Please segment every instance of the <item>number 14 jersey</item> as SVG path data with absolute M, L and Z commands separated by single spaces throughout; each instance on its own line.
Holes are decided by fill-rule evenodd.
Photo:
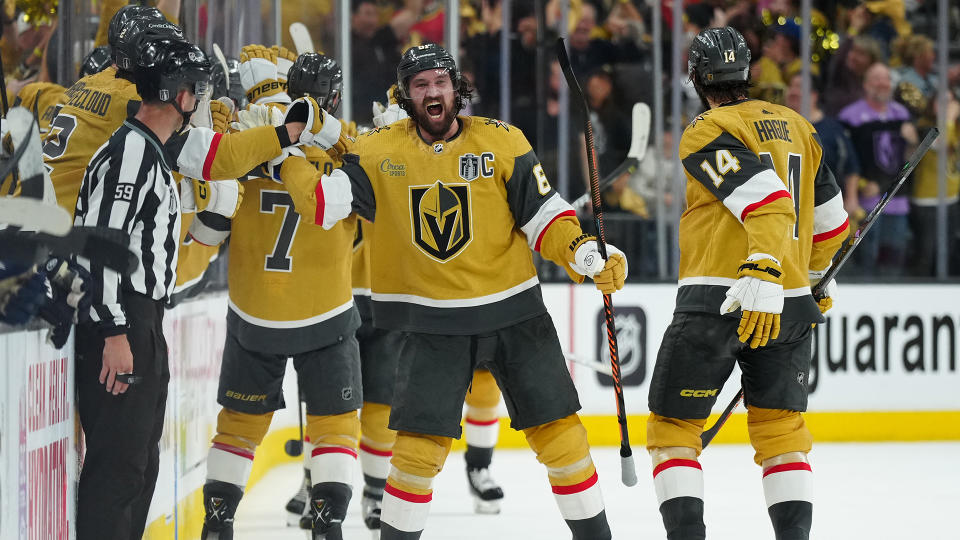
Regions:
M 822 160 L 822 149 L 818 136 L 810 123 L 791 109 L 759 100 L 743 100 L 711 109 L 696 118 L 686 129 L 680 142 L 679 155 L 687 177 L 686 210 L 681 217 L 679 232 L 681 254 L 677 312 L 693 311 L 718 313 L 727 289 L 736 281 L 740 263 L 751 254 L 762 253 L 778 258 L 784 271 L 784 319 L 819 321 L 821 316 L 811 295 L 808 271 L 821 271 L 827 268 L 833 255 L 847 234 L 847 217 L 838 185 L 830 169 Z

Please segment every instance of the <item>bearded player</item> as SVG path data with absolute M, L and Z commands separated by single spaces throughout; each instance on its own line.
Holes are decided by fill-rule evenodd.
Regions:
M 576 412 L 580 406 L 554 326 L 543 304 L 531 250 L 562 266 L 577 283 L 591 275 L 600 290 L 611 293 L 622 287 L 626 272 L 626 258 L 611 246 L 609 261 L 601 258 L 594 238 L 583 233 L 572 208 L 552 189 L 528 141 L 516 127 L 491 119 L 457 115 L 472 92 L 448 52 L 431 43 L 406 50 L 398 69 L 398 102 L 411 117 L 359 137 L 355 154 L 344 155 L 344 165 L 330 174 L 307 176 L 305 160 L 294 156 L 285 159 L 280 173 L 300 212 L 327 229 L 354 212 L 373 222 L 371 294 L 374 326 L 403 332 L 389 427 L 398 432 L 383 500 L 380 537 L 384 539 L 419 539 L 429 513 L 433 480 L 442 468 L 454 438 L 459 438 L 462 407 L 475 367 L 487 365 L 504 394 L 513 429 L 522 430 L 547 472 L 558 506 L 575 539 L 608 539 L 610 532 L 585 431 Z M 308 127 L 323 117 L 309 102 L 292 106 L 287 120 L 307 120 Z
M 729 27 L 703 30 L 693 42 L 689 54 L 690 78 L 708 111 L 697 117 L 686 129 L 680 142 L 680 158 L 687 176 L 686 211 L 680 220 L 680 280 L 673 322 L 665 332 L 650 385 L 647 446 L 652 458 L 655 491 L 669 540 L 704 539 L 703 473 L 698 460 L 704 424 L 735 363 L 741 366 L 748 427 L 755 462 L 763 468 L 763 491 L 777 540 L 808 539 L 812 515 L 812 471 L 807 458 L 813 440 L 800 413 L 806 409 L 812 323 L 820 322 L 832 300 L 815 301 L 810 290 L 825 273 L 849 226 L 835 177 L 823 161 L 819 138 L 810 123 L 789 108 L 749 98 L 750 52 L 741 34 Z M 707 398 L 689 389 L 710 391 Z

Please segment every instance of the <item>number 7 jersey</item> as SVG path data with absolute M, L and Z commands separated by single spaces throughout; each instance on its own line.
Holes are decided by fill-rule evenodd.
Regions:
M 687 208 L 681 218 L 679 234 L 681 250 L 677 312 L 701 312 L 718 313 L 727 289 L 736 281 L 739 266 L 750 254 L 763 253 L 779 259 L 784 272 L 784 319 L 820 321 L 821 315 L 811 295 L 808 271 L 824 271 L 845 237 L 848 227 L 839 187 L 830 169 L 822 160 L 822 146 L 812 125 L 791 109 L 759 100 L 745 100 L 714 108 L 697 117 L 686 129 L 680 142 L 679 155 L 687 177 L 686 198 Z

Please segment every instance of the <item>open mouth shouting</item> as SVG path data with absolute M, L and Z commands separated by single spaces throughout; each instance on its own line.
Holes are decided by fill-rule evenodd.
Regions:
M 441 120 L 443 117 L 444 108 L 442 104 L 438 99 L 431 100 L 425 101 L 425 110 L 428 116 L 432 120 Z

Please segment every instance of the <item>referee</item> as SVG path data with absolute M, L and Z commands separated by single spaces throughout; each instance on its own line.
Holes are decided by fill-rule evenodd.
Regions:
M 208 86 L 210 64 L 203 51 L 188 42 L 164 40 L 144 43 L 133 75 L 142 103 L 136 115 L 127 119 L 92 158 L 83 178 L 75 214 L 75 224 L 105 226 L 126 231 L 130 236 L 130 248 L 139 260 L 139 269 L 124 278 L 94 260 L 79 259 L 99 285 L 94 296 L 90 322 L 78 327 L 76 341 L 76 370 L 79 414 L 87 446 L 80 476 L 76 527 L 78 540 L 132 540 L 142 536 L 158 473 L 159 446 L 165 411 L 169 374 L 167 348 L 162 329 L 164 306 L 175 284 L 180 227 L 180 200 L 163 143 L 185 125 Z

